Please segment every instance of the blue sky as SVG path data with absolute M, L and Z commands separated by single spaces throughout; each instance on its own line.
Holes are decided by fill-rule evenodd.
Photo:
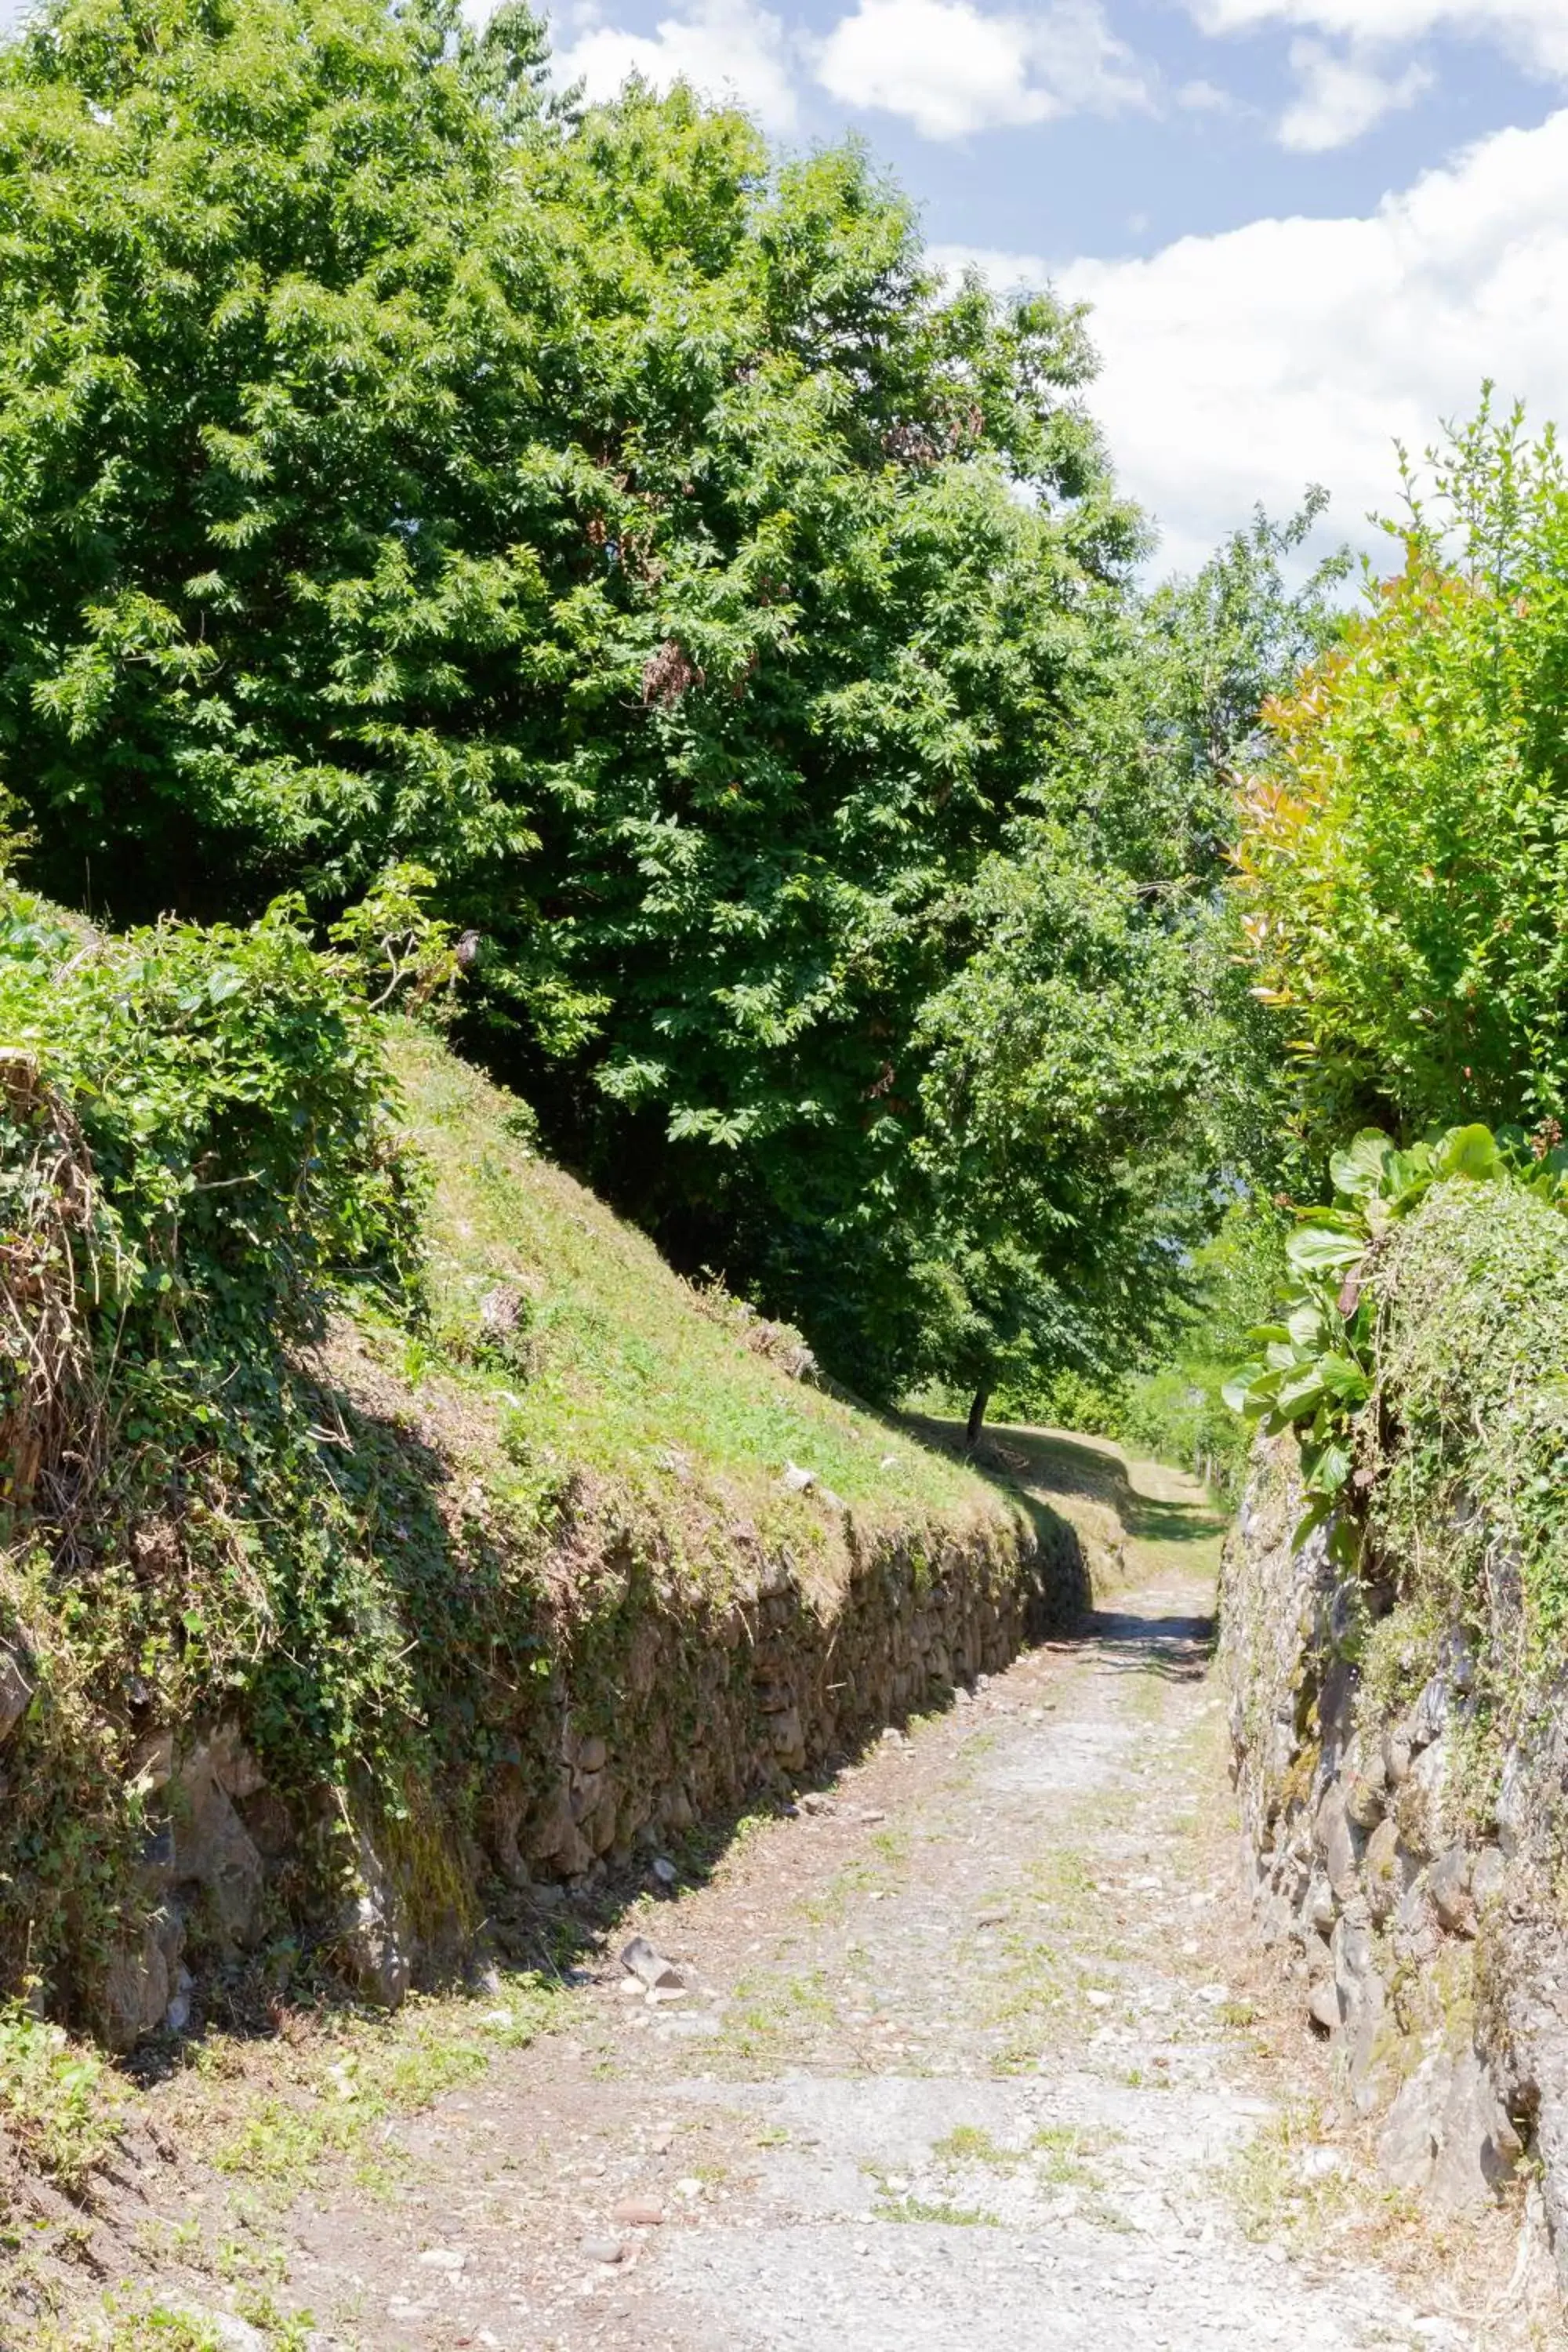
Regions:
M 1165 566 L 1190 566 L 1258 499 L 1283 512 L 1315 478 L 1333 496 L 1329 533 L 1377 548 L 1365 512 L 1396 500 L 1395 436 L 1420 449 L 1443 416 L 1469 410 L 1486 374 L 1539 420 L 1568 411 L 1568 0 L 558 0 L 553 30 L 563 66 L 605 94 L 631 68 L 741 97 L 785 146 L 858 132 L 919 201 L 930 242 L 947 261 L 974 260 L 999 283 L 1047 283 L 1090 302 L 1104 367 L 1092 399 L 1124 479 L 1162 522 Z

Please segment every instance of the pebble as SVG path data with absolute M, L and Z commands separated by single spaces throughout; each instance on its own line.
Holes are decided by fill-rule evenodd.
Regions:
M 671 1990 L 684 1986 L 680 1972 L 647 1937 L 637 1936 L 630 1939 L 619 1954 L 621 1965 L 650 1990 Z
M 654 1877 L 662 1885 L 668 1886 L 677 1884 L 679 1874 L 676 1865 L 665 1857 L 659 1856 L 655 1858 L 651 1865 Z
M 653 2228 L 662 2226 L 665 2217 L 663 2208 L 657 2202 L 647 2199 L 628 2198 L 618 2201 L 612 2210 L 612 2220 L 619 2225 L 641 2228 Z
M 624 2260 L 627 2248 L 617 2239 L 603 2236 L 591 2236 L 583 2240 L 581 2252 L 585 2259 L 602 2265 L 612 2266 L 618 2264 Z

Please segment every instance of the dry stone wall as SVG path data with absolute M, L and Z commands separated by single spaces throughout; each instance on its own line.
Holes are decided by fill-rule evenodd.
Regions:
M 157 2029 L 184 2027 L 216 1977 L 242 1974 L 270 1944 L 301 1935 L 384 2002 L 463 1962 L 481 1919 L 517 1920 L 633 1863 L 847 1758 L 879 1729 L 1005 1666 L 1026 1642 L 1070 1618 L 1088 1598 L 1084 1565 L 1073 1530 L 1042 1514 L 1032 1524 L 999 1507 L 971 1521 L 866 1529 L 845 1513 L 839 1566 L 805 1580 L 786 1551 L 741 1546 L 725 1591 L 616 1559 L 614 1529 L 580 1521 L 574 1559 L 559 1561 L 558 1602 L 542 1632 L 538 1663 L 507 1721 L 484 1727 L 461 1790 L 413 1789 L 393 1808 L 322 1790 L 312 1805 L 279 1794 L 233 1719 L 155 1736 L 138 1760 L 152 1822 L 142 1869 L 144 1907 L 89 1997 L 97 2030 L 120 2048 Z
M 1244 1847 L 1259 1925 L 1299 1990 L 1304 2019 L 1333 2044 L 1345 2096 L 1376 2125 L 1380 2168 L 1389 2184 L 1451 2214 L 1494 2198 L 1530 2154 L 1539 2164 L 1545 2217 L 1568 2284 L 1568 1947 L 1558 1890 L 1568 1709 L 1556 1710 L 1556 1733 L 1491 1776 L 1476 1770 L 1479 1741 L 1471 1644 L 1457 1626 L 1439 1636 L 1436 1665 L 1415 1694 L 1379 1707 L 1359 1665 L 1369 1618 L 1381 1596 L 1334 1563 L 1327 1530 L 1293 1541 L 1303 1507 L 1291 1444 L 1260 1448 L 1223 1570 L 1221 1653 Z

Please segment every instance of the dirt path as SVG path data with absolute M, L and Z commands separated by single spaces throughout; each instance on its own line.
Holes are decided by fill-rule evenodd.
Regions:
M 343 2347 L 626 2347 L 626 2352 L 1000 2352 L 1004 2346 L 1245 2348 L 1490 2347 L 1508 2339 L 1431 2265 L 1414 2289 L 1411 2267 L 1372 2267 L 1341 2219 L 1354 2194 L 1352 2153 L 1329 2140 L 1261 2057 L 1234 1898 L 1216 1697 L 1205 1679 L 1216 1532 L 1186 1485 L 1157 1473 L 1133 1496 L 1081 1448 L 1076 1501 L 1123 1550 L 1128 1589 L 1077 1638 L 1038 1650 L 945 1715 L 922 1721 L 789 1817 L 757 1823 L 731 1845 L 706 1884 L 643 1902 L 530 2048 L 506 2048 L 520 2014 L 506 1983 L 427 2012 L 417 2048 L 491 2028 L 500 2046 L 487 2064 L 414 2116 L 390 2112 L 332 2168 L 317 2139 L 290 2141 L 287 2099 L 236 2148 L 214 2139 L 222 2084 L 171 2084 L 162 2108 L 168 2177 L 142 2211 L 136 2241 L 156 2275 L 121 2288 L 126 2342 L 178 2346 L 148 2312 L 201 2315 L 189 2342 Z M 689 1973 L 694 1990 L 636 1999 L 613 1950 L 637 1927 Z M 342 2063 L 310 2095 L 354 2105 Z M 1060 1496 L 1061 1452 L 1030 1458 Z M 256 2084 L 241 2069 L 235 2084 L 254 2124 Z

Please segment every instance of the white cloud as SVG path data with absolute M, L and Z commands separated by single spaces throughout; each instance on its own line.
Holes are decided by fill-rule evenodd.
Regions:
M 790 42 L 780 18 L 749 0 L 698 0 L 688 15 L 663 18 L 651 37 L 592 23 L 579 30 L 570 46 L 557 50 L 552 63 L 556 80 L 564 85 L 582 78 L 590 100 L 610 99 L 634 71 L 659 89 L 683 79 L 706 95 L 734 99 L 749 109 L 770 132 L 787 133 L 795 128 L 797 113 Z
M 1111 34 L 1098 0 L 1063 0 L 1036 14 L 988 14 L 967 0 L 858 0 L 858 5 L 834 26 L 816 55 L 817 79 L 832 96 L 848 106 L 880 109 L 905 118 L 928 138 L 947 140 L 988 128 L 1037 122 L 1075 110 L 1109 112 L 1150 102 L 1126 47 Z
M 1300 85 L 1298 96 L 1281 118 L 1278 133 L 1281 145 L 1300 152 L 1321 152 L 1353 141 L 1390 111 L 1408 106 L 1433 86 L 1430 71 L 1416 63 L 1397 77 L 1384 76 L 1358 54 L 1338 55 L 1315 39 L 1299 38 L 1290 43 L 1289 58 Z
M 1366 49 L 1375 45 L 1405 45 L 1435 33 L 1493 39 L 1528 68 L 1549 76 L 1568 75 L 1568 8 L 1563 0 L 1187 0 L 1192 15 L 1204 30 L 1215 34 L 1243 31 L 1271 23 L 1295 26 L 1352 42 Z
M 1180 85 L 1174 92 L 1175 103 L 1184 110 L 1194 112 L 1230 112 L 1235 110 L 1236 101 L 1230 94 L 1211 81 L 1200 78 L 1188 80 Z
M 998 285 L 1055 283 L 1062 295 L 1093 304 L 1090 330 L 1104 363 L 1091 399 L 1124 484 L 1164 526 L 1162 563 L 1189 569 L 1260 499 L 1277 515 L 1292 509 L 1309 480 L 1323 481 L 1334 499 L 1323 537 L 1384 546 L 1364 521 L 1367 509 L 1397 507 L 1396 437 L 1420 454 L 1444 417 L 1470 413 L 1483 376 L 1496 377 L 1500 398 L 1525 397 L 1535 423 L 1568 418 L 1568 317 L 1560 292 L 1568 277 L 1568 110 L 1531 130 L 1497 132 L 1361 217 L 1263 219 L 1222 236 L 1183 238 L 1148 259 L 1079 260 L 1054 272 L 1029 256 L 945 254 L 949 266 L 973 257 Z

